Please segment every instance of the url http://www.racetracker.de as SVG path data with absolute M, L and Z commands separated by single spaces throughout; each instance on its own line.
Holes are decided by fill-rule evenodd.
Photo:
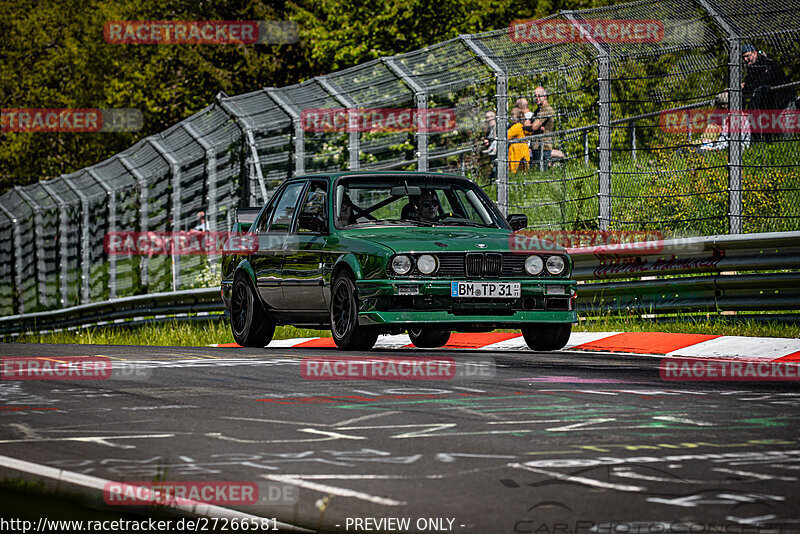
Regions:
M 176 531 L 213 532 L 219 530 L 254 530 L 261 531 L 278 530 L 278 523 L 276 518 L 208 518 L 203 517 L 192 519 L 183 518 L 175 520 L 156 519 L 128 520 L 124 519 L 110 520 L 53 520 L 45 518 L 40 518 L 36 521 L 17 519 L 8 519 L 0 518 L 0 532 L 40 532 L 44 533 L 72 531 L 95 532 L 141 532 L 178 530 Z

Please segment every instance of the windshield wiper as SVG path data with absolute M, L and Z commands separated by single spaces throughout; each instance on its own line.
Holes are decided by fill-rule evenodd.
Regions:
M 446 226 L 450 225 L 465 226 L 487 228 L 491 228 L 491 226 L 487 226 L 486 224 L 478 223 L 469 219 L 453 217 L 454 218 L 447 218 L 440 221 L 436 221 L 432 224 Z
M 431 227 L 434 224 L 430 222 L 425 222 L 407 219 L 376 219 L 372 220 L 366 221 L 352 225 L 349 225 L 348 228 L 367 226 L 377 224 L 387 224 L 398 225 L 411 224 L 417 226 Z

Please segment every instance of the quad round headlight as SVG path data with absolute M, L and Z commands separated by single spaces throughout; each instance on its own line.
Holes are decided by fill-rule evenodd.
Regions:
M 525 264 L 525 269 L 528 274 L 535 275 L 539 274 L 543 270 L 544 266 L 543 261 L 540 256 L 536 255 L 531 255 L 526 259 Z
M 438 267 L 438 263 L 437 259 L 433 255 L 425 254 L 420 256 L 417 260 L 417 268 L 422 274 L 429 275 L 435 272 Z
M 400 275 L 406 275 L 412 270 L 413 266 L 411 258 L 405 255 L 399 255 L 392 258 L 391 265 L 394 272 Z
M 559 274 L 563 272 L 566 266 L 566 264 L 563 257 L 559 256 L 550 256 L 547 261 L 546 264 L 547 271 L 551 274 L 555 275 Z

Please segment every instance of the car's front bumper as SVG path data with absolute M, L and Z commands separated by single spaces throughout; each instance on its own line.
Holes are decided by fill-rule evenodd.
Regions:
M 577 322 L 577 314 L 574 308 L 576 282 L 568 279 L 526 280 L 512 279 L 473 280 L 461 279 L 456 281 L 468 281 L 519 282 L 521 291 L 520 298 L 457 298 L 451 296 L 451 283 L 457 280 L 361 280 L 356 283 L 360 304 L 359 323 L 363 325 L 378 325 L 434 323 L 440 326 L 487 328 L 513 328 L 535 323 L 565 324 Z M 401 294 L 401 286 L 415 286 L 416 295 Z M 558 286 L 558 293 L 548 291 L 548 286 Z

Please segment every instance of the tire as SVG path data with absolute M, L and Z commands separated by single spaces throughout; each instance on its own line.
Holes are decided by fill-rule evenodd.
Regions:
M 568 342 L 571 332 L 572 324 L 561 324 L 559 325 L 538 325 L 522 328 L 522 333 L 525 340 L 530 349 L 537 351 L 547 351 L 558 350 L 564 347 Z
M 275 330 L 275 324 L 265 312 L 249 278 L 246 274 L 240 273 L 235 276 L 232 292 L 230 312 L 231 318 L 231 329 L 236 343 L 245 347 L 263 347 L 271 341 Z
M 450 338 L 451 332 L 448 330 L 440 330 L 429 328 L 410 328 L 408 333 L 412 343 L 419 348 L 438 348 L 444 346 Z
M 358 303 L 354 281 L 351 275 L 346 271 L 341 271 L 335 276 L 331 291 L 331 302 L 330 315 L 331 329 L 334 341 L 339 350 L 355 350 L 366 351 L 371 350 L 377 340 L 378 334 L 377 330 L 363 327 L 358 325 Z

